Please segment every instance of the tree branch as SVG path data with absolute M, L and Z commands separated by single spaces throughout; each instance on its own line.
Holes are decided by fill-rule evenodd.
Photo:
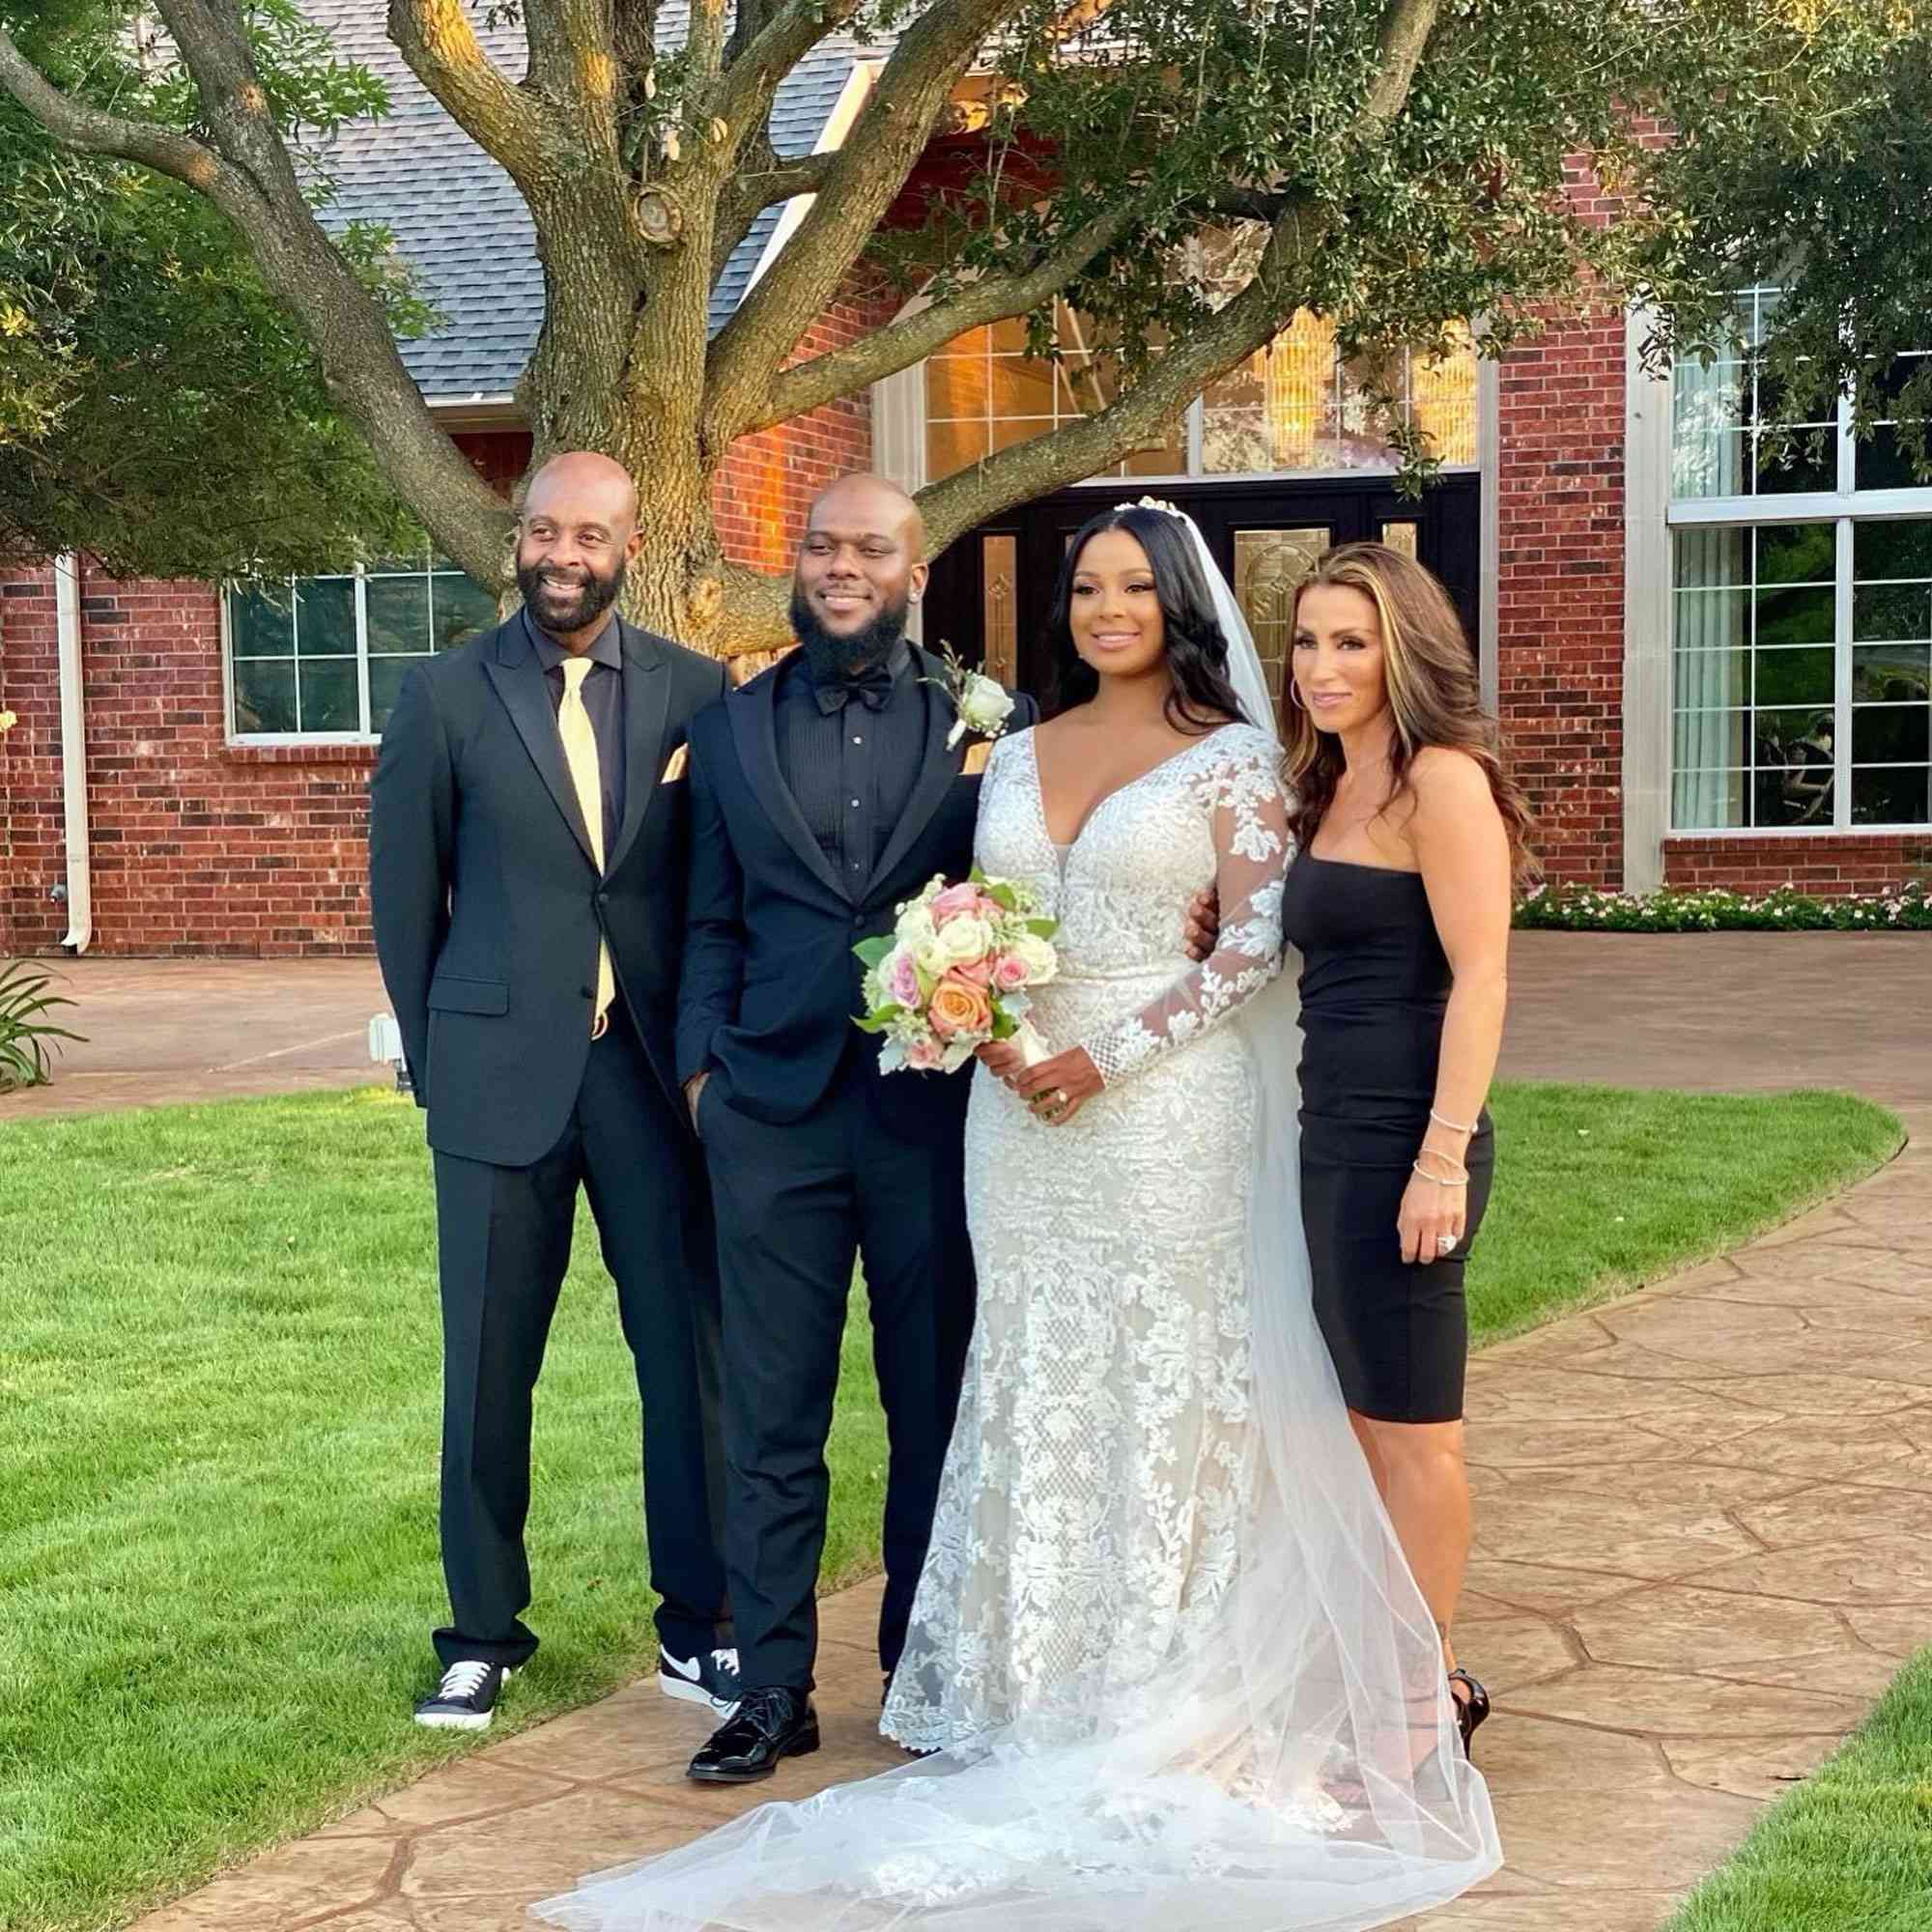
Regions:
M 789 160 L 781 159 L 767 138 L 761 138 L 754 151 L 742 156 L 739 168 L 724 188 L 715 221 L 711 276 L 713 283 L 764 209 L 797 195 L 819 192 L 837 158 L 836 151 L 817 152 Z
M 218 185 L 225 194 L 239 196 L 248 191 L 245 178 L 201 142 L 152 123 L 109 114 L 65 96 L 47 82 L 22 55 L 7 31 L 0 27 L 0 82 L 24 109 L 56 139 L 80 150 L 136 162 L 213 196 Z
M 1140 211 L 1135 202 L 1125 201 L 1089 223 L 1029 270 L 1017 273 L 982 276 L 952 297 L 897 320 L 840 349 L 829 351 L 784 370 L 772 381 L 765 403 L 740 432 L 747 435 L 800 415 L 922 360 L 966 330 L 1028 313 L 1055 295 L 1069 279 L 1129 228 Z
M 851 134 L 828 171 L 821 190 L 779 257 L 711 345 L 705 434 L 711 448 L 724 448 L 756 412 L 776 374 L 811 322 L 824 310 L 921 156 L 955 83 L 999 20 L 1010 11 L 1012 0 L 947 0 L 930 6 L 901 36 Z
M 547 168 L 553 123 L 538 99 L 508 80 L 488 57 L 460 0 L 389 0 L 387 20 L 390 37 L 416 76 L 474 141 L 497 159 L 526 193 Z
M 858 0 L 785 0 L 776 10 L 745 9 L 732 39 L 727 58 L 704 109 L 706 116 L 722 119 L 727 127 L 726 154 L 734 154 L 752 128 L 764 128 L 780 84 L 811 48 L 844 23 L 857 10 Z M 761 22 L 748 40 L 745 29 L 762 16 Z

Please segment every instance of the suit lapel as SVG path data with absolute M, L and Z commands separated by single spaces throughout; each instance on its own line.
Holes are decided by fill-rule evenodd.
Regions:
M 726 709 L 741 765 L 752 789 L 783 838 L 808 869 L 843 902 L 850 897 L 817 841 L 781 775 L 777 756 L 775 712 L 780 674 L 775 673 L 758 679 L 726 698 Z
M 627 855 L 657 794 L 657 777 L 668 710 L 670 681 L 667 658 L 650 638 L 620 621 L 620 641 L 624 663 L 625 802 L 623 820 L 606 868 L 608 875 L 614 875 Z
M 595 855 L 568 771 L 545 675 L 520 618 L 514 618 L 497 630 L 495 652 L 485 659 L 485 668 L 527 752 L 586 859 L 595 866 Z
M 906 807 L 895 828 L 867 888 L 889 877 L 929 824 L 960 771 L 964 747 L 948 748 L 946 741 L 957 717 L 951 702 L 940 689 L 929 690 L 926 699 L 926 740 L 923 765 Z M 923 679 L 944 679 L 945 666 L 916 646 L 913 651 L 915 674 Z

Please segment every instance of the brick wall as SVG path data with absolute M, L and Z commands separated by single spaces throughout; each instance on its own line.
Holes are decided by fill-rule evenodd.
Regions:
M 1914 879 L 1932 882 L 1932 835 L 1832 836 L 1667 838 L 1663 845 L 1665 883 L 1678 888 L 1720 888 L 1748 893 L 1762 893 L 1789 883 L 1804 892 L 1832 896 L 1884 893 Z
M 119 582 L 88 569 L 81 589 L 95 951 L 121 953 L 326 954 L 366 951 L 366 780 L 374 751 L 369 747 L 245 748 L 226 744 L 218 593 L 199 582 Z M 12 749 L 6 753 L 13 848 L 7 873 L 8 945 L 19 952 L 51 952 L 67 929 L 67 910 L 51 894 L 65 876 L 57 680 L 51 570 L 0 590 L 7 680 L 21 682 L 32 709 L 12 701 L 31 735 L 23 773 Z
M 873 460 L 869 393 L 861 391 L 788 423 L 738 440 L 730 447 L 715 480 L 712 508 L 726 557 L 774 574 L 788 573 L 810 503 L 837 476 L 867 469 Z M 891 319 L 897 303 L 890 298 L 850 289 L 809 331 L 792 359 L 800 360 L 845 346 Z
M 0 738 L 0 956 L 52 949 L 65 931 L 65 908 L 48 897 L 52 882 L 59 877 L 62 824 L 56 614 L 52 570 L 0 571 L 0 709 L 16 713 L 16 727 Z

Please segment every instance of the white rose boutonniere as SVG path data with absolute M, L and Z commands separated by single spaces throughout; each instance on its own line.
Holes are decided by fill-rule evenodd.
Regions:
M 996 681 L 963 665 L 949 642 L 940 644 L 938 654 L 947 668 L 944 677 L 923 680 L 944 687 L 957 714 L 947 740 L 949 751 L 970 730 L 991 740 L 1002 734 L 1014 706 L 1014 697 Z

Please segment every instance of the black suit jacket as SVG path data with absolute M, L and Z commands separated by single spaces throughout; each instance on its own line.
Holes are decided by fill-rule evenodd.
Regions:
M 599 936 L 608 940 L 619 991 L 679 1121 L 684 1119 L 673 1056 L 675 997 L 683 936 L 690 792 L 683 751 L 688 722 L 727 689 L 723 664 L 622 624 L 626 736 L 625 814 L 600 877 L 565 761 L 550 690 L 520 618 L 425 663 L 407 678 L 385 731 L 372 787 L 370 870 L 375 944 L 432 1146 L 443 1152 L 508 1166 L 538 1160 L 562 1136 L 587 1060 Z
M 685 956 L 677 1022 L 677 1064 L 682 1078 L 715 1066 L 733 1107 L 774 1125 L 798 1121 L 819 1104 L 852 1052 L 876 1057 L 879 1042 L 855 1029 L 865 970 L 851 950 L 861 939 L 891 930 L 898 903 L 914 895 L 936 872 L 963 878 L 971 867 L 980 778 L 964 773 L 970 749 L 985 742 L 972 735 L 948 749 L 954 710 L 941 693 L 927 706 L 927 741 L 921 776 L 869 880 L 849 892 L 824 855 L 780 773 L 775 720 L 778 666 L 695 718 L 691 723 L 692 858 Z M 881 1083 L 886 1104 L 930 1111 L 942 1096 L 963 1106 L 967 1081 L 906 1075 Z M 1032 698 L 1018 696 L 1009 728 L 1022 728 L 1037 715 Z M 941 661 L 916 649 L 917 675 L 943 677 Z

